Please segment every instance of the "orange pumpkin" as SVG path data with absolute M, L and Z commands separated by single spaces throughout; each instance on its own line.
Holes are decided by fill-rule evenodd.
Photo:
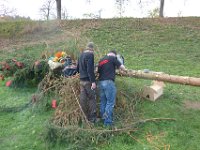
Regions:
M 55 55 L 55 57 L 59 58 L 62 57 L 62 52 L 57 52 Z

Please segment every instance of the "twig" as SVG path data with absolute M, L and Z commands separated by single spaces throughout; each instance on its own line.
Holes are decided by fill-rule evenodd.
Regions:
M 132 131 L 133 132 L 138 130 L 139 129 L 128 128 L 124 128 L 116 129 L 118 128 L 114 129 L 109 129 L 111 130 L 107 129 L 86 129 L 80 128 L 78 129 L 84 131 L 97 132 L 103 132 L 101 133 L 110 132 L 119 132 L 128 131 Z
M 72 126 L 74 127 L 66 127 L 68 128 L 64 127 L 61 127 L 54 124 L 52 124 L 53 127 L 64 130 L 66 129 L 67 130 L 76 130 L 77 132 L 80 131 L 91 132 L 96 133 L 94 132 L 98 133 L 102 133 L 113 132 L 126 132 L 124 131 L 128 132 L 127 131 L 131 132 L 129 131 L 133 132 L 139 130 L 136 128 L 132 129 L 134 128 L 127 128 L 113 129 L 103 129 L 105 128 L 99 129 L 91 128 L 91 129 L 76 127 Z
M 139 140 L 133 136 L 128 132 L 126 132 L 132 139 L 143 145 L 146 145 L 143 143 Z M 158 147 L 150 145 L 152 147 L 158 150 L 160 150 Z
M 136 141 L 141 144 L 144 145 L 141 141 L 137 139 L 128 132 L 126 132 L 128 135 L 129 136 Z
M 151 119 L 140 120 L 136 122 L 131 124 L 128 126 L 126 127 L 136 126 L 134 125 L 142 124 L 148 122 L 152 122 L 164 120 L 176 121 L 176 119 L 174 118 L 149 118 Z
M 144 122 L 155 121 L 167 120 L 176 121 L 176 119 L 174 118 L 149 118 L 151 119 L 140 120 L 140 121 L 146 123 Z
M 126 97 L 130 100 L 131 100 L 131 97 L 125 93 L 121 91 L 119 92 Z
M 56 87 L 56 86 L 61 84 L 62 83 L 57 83 L 59 84 L 56 84 L 48 88 L 41 92 L 42 93 L 44 94 L 45 93 L 52 88 Z
M 131 99 L 136 100 L 133 102 L 136 102 L 132 105 L 135 106 L 137 105 L 137 100 L 135 98 L 131 97 L 125 93 L 121 91 L 119 92 L 127 98 L 129 99 L 127 100 L 133 100 Z M 129 104 L 129 106 L 130 106 L 130 105 Z M 131 108 L 131 110 L 132 110 L 132 109 Z M 133 113 L 132 112 L 132 114 L 133 114 Z

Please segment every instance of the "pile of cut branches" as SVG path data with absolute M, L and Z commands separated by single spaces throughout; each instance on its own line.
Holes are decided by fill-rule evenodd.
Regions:
M 140 125 L 146 122 L 155 121 L 155 119 L 141 120 L 138 115 L 136 110 L 136 106 L 141 100 L 140 92 L 128 92 L 127 88 L 132 88 L 128 84 L 125 89 L 124 85 L 122 89 L 118 88 L 117 98 L 117 102 L 115 107 L 114 118 L 115 126 L 110 128 L 104 128 L 102 121 L 94 125 L 88 122 L 85 115 L 82 110 L 79 103 L 79 96 L 80 92 L 79 83 L 79 77 L 78 75 L 67 78 L 62 76 L 58 78 L 48 74 L 43 80 L 40 84 L 38 88 L 38 95 L 46 96 L 49 93 L 53 93 L 54 97 L 58 100 L 59 98 L 57 109 L 56 107 L 55 112 L 52 117 L 49 121 L 46 130 L 45 135 L 45 139 L 51 143 L 58 142 L 74 144 L 74 148 L 87 148 L 101 143 L 106 143 L 110 137 L 121 134 L 126 133 L 124 134 L 135 132 Z M 35 101 L 38 102 L 43 100 L 41 96 L 37 96 L 41 99 Z M 118 84 L 122 84 L 123 83 L 115 82 Z M 97 97 L 97 102 L 99 101 Z
M 43 78 L 48 72 L 49 70 L 47 62 L 44 60 L 38 60 L 36 61 L 31 58 L 24 58 L 24 59 L 20 61 L 15 59 L 7 59 L 4 61 L 0 62 L 0 75 L 6 78 L 7 77 L 12 77 L 12 87 L 17 87 L 28 86 L 33 87 L 31 86 L 36 86 Z
M 85 116 L 85 115 L 82 110 L 79 103 L 79 98 L 80 90 L 78 74 L 77 76 L 73 76 L 68 78 L 60 76 L 59 78 L 55 77 L 51 75 L 47 75 L 39 85 L 38 89 L 38 93 L 44 93 L 44 96 L 49 93 L 53 93 L 57 98 L 55 99 L 59 99 L 57 109 L 56 107 L 55 113 L 50 121 L 54 124 L 60 127 L 66 127 L 70 125 L 77 126 L 75 125 L 85 124 L 85 123 L 89 125 Z
M 37 93 L 39 95 L 43 95 L 44 96 L 49 94 L 47 93 L 53 93 L 54 97 L 58 100 L 58 105 L 53 115 L 48 124 L 47 139 L 51 141 L 51 142 L 58 138 L 65 139 L 73 139 L 80 140 L 84 143 L 92 142 L 90 140 L 97 141 L 93 143 L 99 142 L 106 137 L 110 137 L 111 135 L 125 131 L 131 131 L 136 129 L 132 127 L 127 125 L 135 120 L 138 120 L 137 115 L 135 111 L 135 105 L 139 102 L 141 98 L 139 93 L 130 94 L 125 91 L 126 89 L 118 91 L 117 97 L 117 101 L 114 114 L 115 124 L 115 129 L 105 129 L 101 122 L 94 125 L 88 122 L 84 113 L 83 112 L 79 103 L 80 86 L 79 81 L 79 75 L 73 76 L 68 78 L 60 76 L 59 78 L 49 74 L 45 76 L 45 77 L 39 85 Z M 35 100 L 35 102 L 39 102 L 44 100 L 39 96 L 40 100 Z M 86 137 L 80 139 L 80 135 Z M 98 101 L 98 92 L 97 95 L 97 103 Z

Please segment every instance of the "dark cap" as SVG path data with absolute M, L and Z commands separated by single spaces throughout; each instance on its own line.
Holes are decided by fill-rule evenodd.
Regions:
M 87 48 L 93 49 L 94 47 L 94 43 L 93 42 L 89 42 L 87 45 Z

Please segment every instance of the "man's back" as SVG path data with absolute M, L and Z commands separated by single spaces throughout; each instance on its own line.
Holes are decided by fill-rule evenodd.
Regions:
M 80 57 L 78 61 L 78 70 L 80 74 L 80 78 L 81 80 L 94 82 L 95 81 L 94 68 L 94 54 L 91 52 L 83 52 Z
M 121 63 L 118 61 L 116 57 L 112 56 L 106 56 L 100 60 L 98 66 L 99 79 L 100 81 L 107 80 L 113 80 L 114 82 L 115 78 L 115 69 L 120 67 Z

